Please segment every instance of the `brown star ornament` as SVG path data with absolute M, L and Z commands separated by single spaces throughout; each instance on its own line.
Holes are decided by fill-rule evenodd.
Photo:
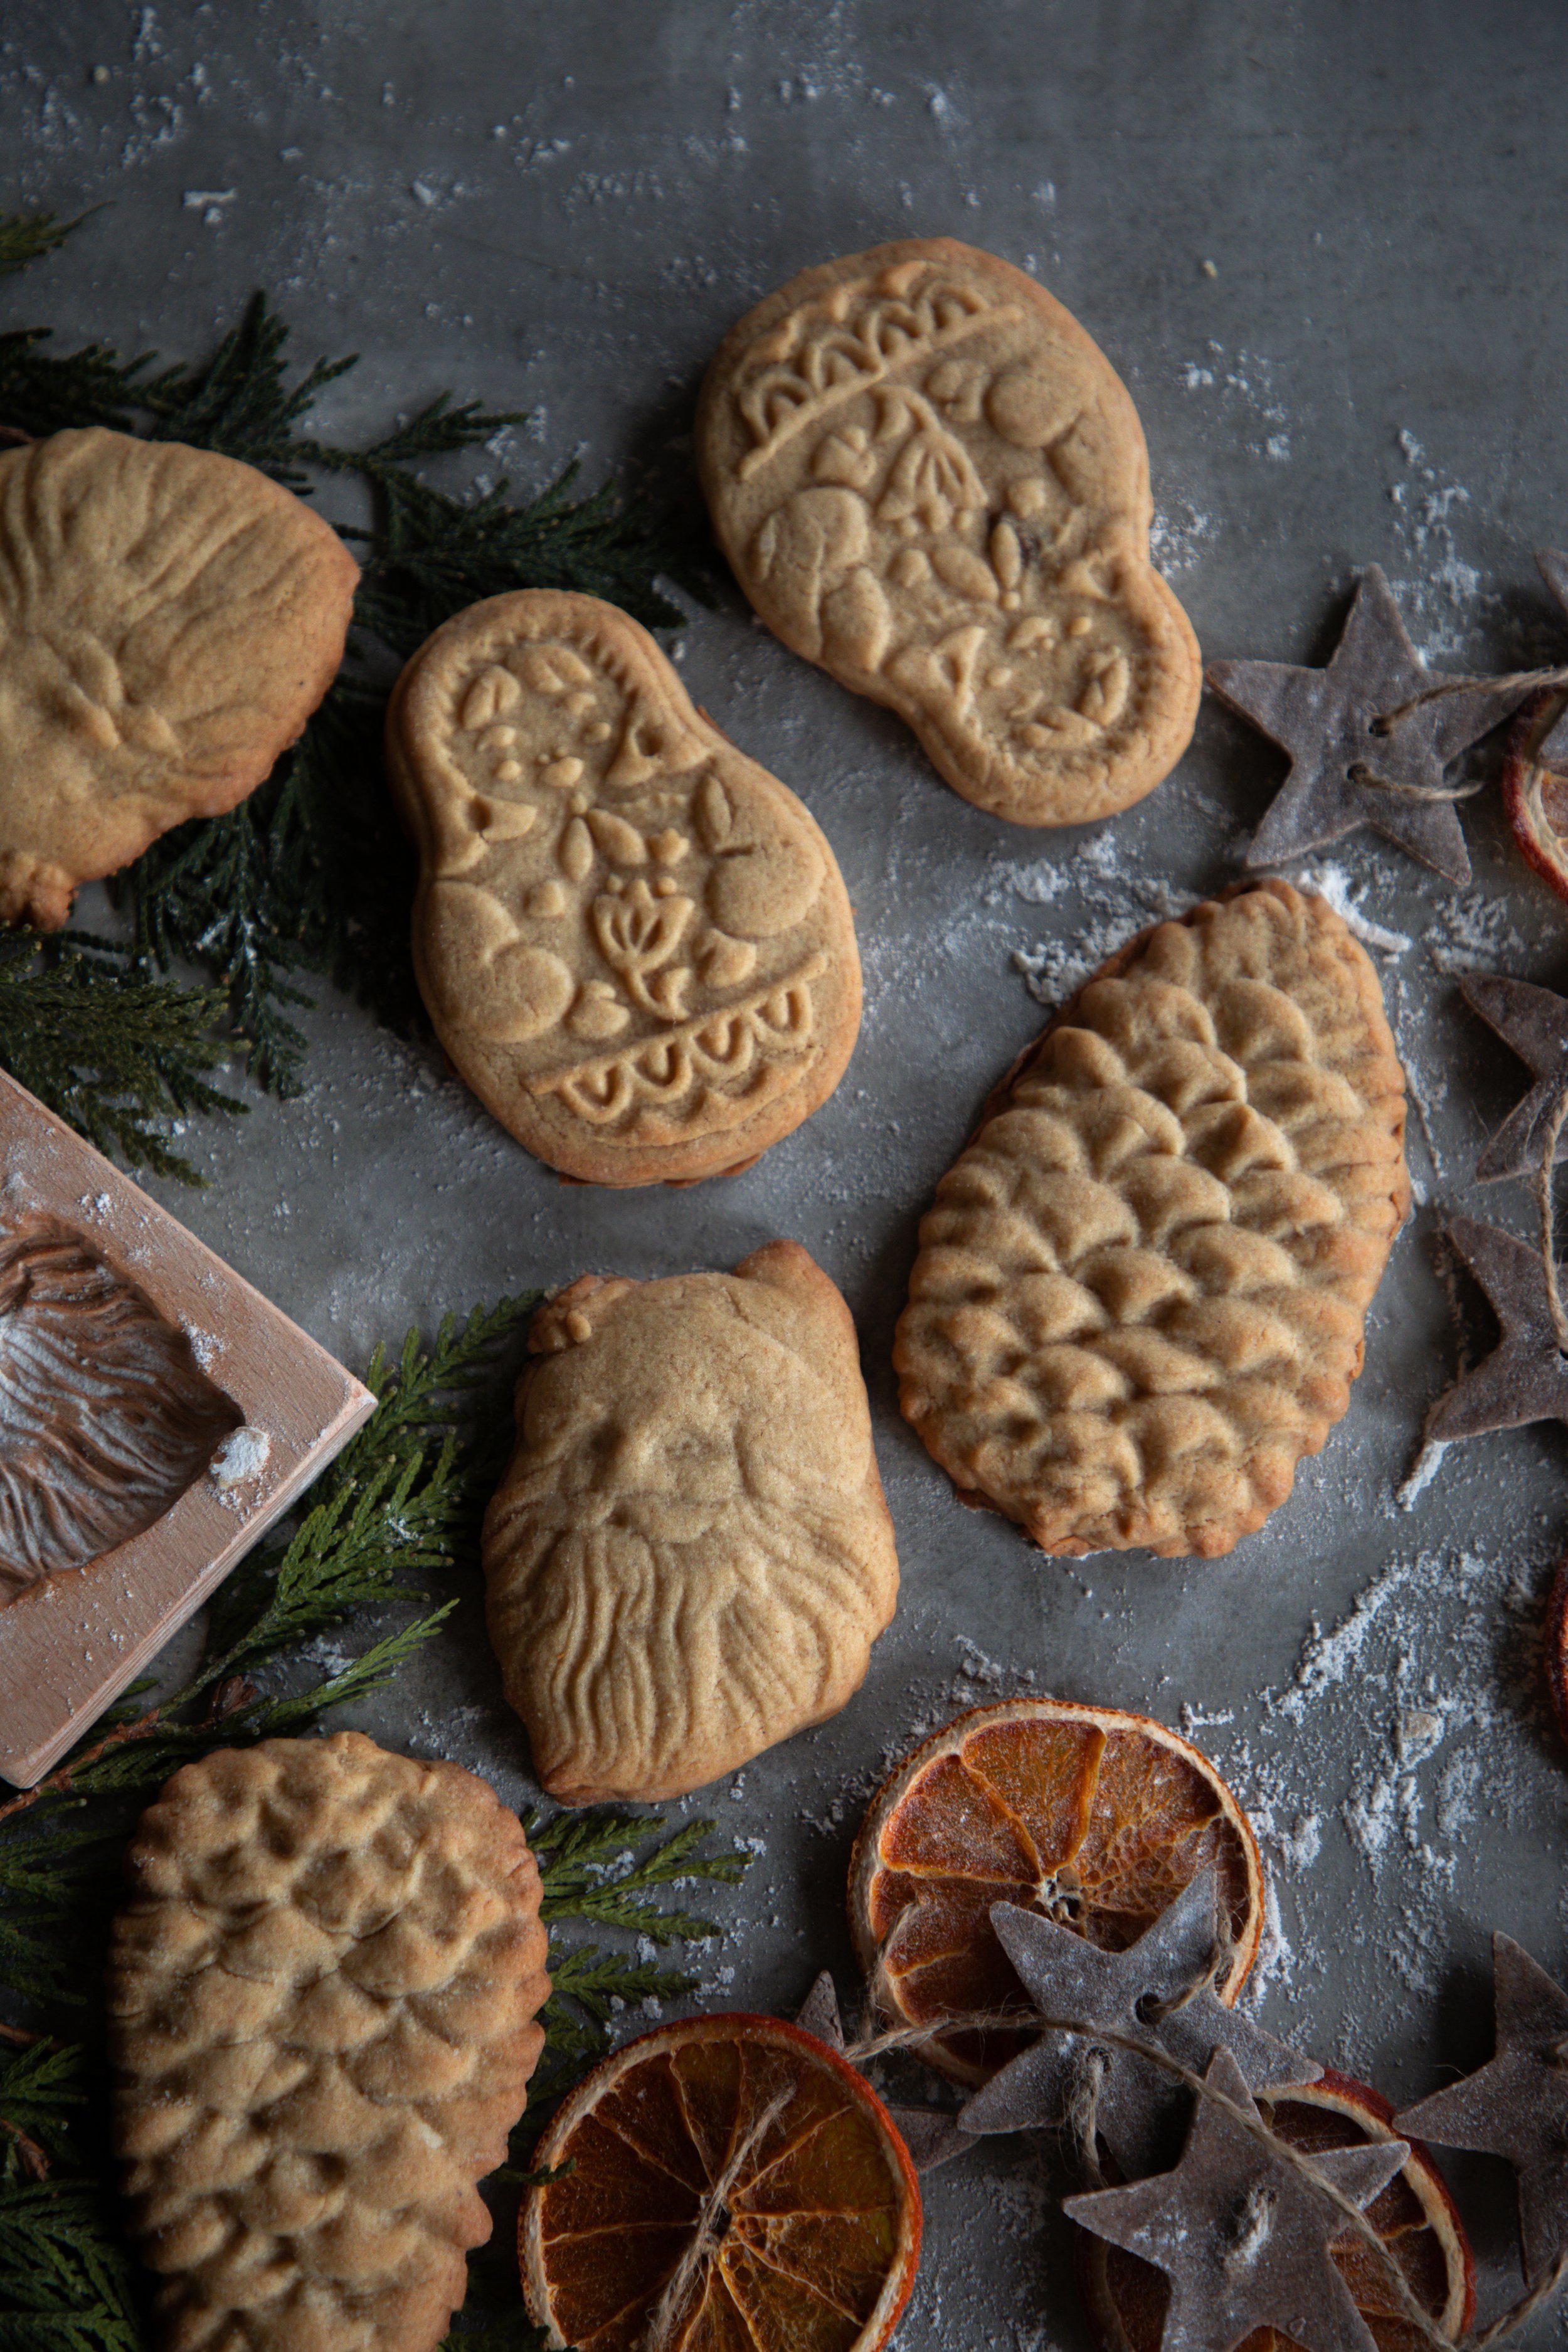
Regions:
M 1146 2174 L 1170 2151 L 1187 2096 L 1178 2077 L 1121 2042 L 1144 2041 L 1198 2073 L 1222 2046 L 1237 2064 L 1241 2080 L 1258 2089 L 1316 2081 L 1321 2068 L 1279 2042 L 1237 2009 L 1225 2007 L 1204 1979 L 1215 1958 L 1217 1889 L 1213 1867 L 1200 1871 L 1135 1943 L 1122 1952 L 1104 1951 L 1069 1927 L 1011 1904 L 998 1903 L 989 1912 L 993 1927 L 1040 2016 L 1084 2020 L 1082 2032 L 1047 2030 L 969 2099 L 957 2116 L 960 2130 L 973 2137 L 1062 2125 L 1069 2115 L 1087 2056 L 1098 2053 L 1099 2076 L 1094 2126 L 1124 2177 Z M 1095 2029 L 1119 2036 L 1117 2042 L 1095 2042 Z
M 1396 2129 L 1445 2146 L 1504 2157 L 1516 2170 L 1521 2251 L 1526 2283 L 1533 2284 L 1568 2248 L 1568 1994 L 1511 1937 L 1499 1932 L 1492 1937 L 1497 2047 L 1493 2058 L 1475 2073 L 1405 2110 L 1394 2118 Z
M 917 2172 L 923 2174 L 970 2150 L 974 2142 L 959 2129 L 952 2111 L 931 2106 L 904 2105 L 885 2101 L 886 2109 L 906 2145 Z M 795 2019 L 796 2024 L 840 2053 L 847 2049 L 841 2012 L 832 1975 L 825 1970 L 818 1975 Z
M 1131 2184 L 1068 2197 L 1062 2209 L 1079 2225 L 1159 2268 L 1170 2281 L 1170 2296 L 1160 2340 L 1161 2352 L 1233 2352 L 1255 2328 L 1272 2326 L 1305 2352 L 1376 2352 L 1374 2340 L 1329 2251 L 1346 2226 L 1344 2216 L 1281 2147 L 1254 2130 L 1212 2096 L 1198 2096 L 1180 2162 L 1174 2169 Z M 1360 2208 L 1369 2204 L 1401 2168 L 1410 2150 L 1403 2140 L 1315 2151 L 1311 2162 L 1339 2192 Z M 1213 2056 L 1204 2084 L 1261 2123 L 1236 2061 L 1223 2047 Z
M 1501 1333 L 1499 1346 L 1434 1405 L 1426 1423 L 1426 1441 L 1446 1443 L 1553 1417 L 1568 1426 L 1568 1360 L 1559 1349 L 1550 1309 L 1541 1253 L 1498 1228 L 1466 1217 L 1456 1217 L 1447 1228 L 1448 1237 L 1483 1289 L 1497 1317 Z M 1568 1269 L 1563 1269 L 1559 1279 L 1568 1288 Z
M 1568 1000 L 1551 990 L 1508 976 L 1476 973 L 1462 979 L 1459 989 L 1467 1003 L 1525 1065 L 1534 1082 L 1530 1091 L 1495 1133 L 1476 1164 L 1476 1181 L 1489 1181 L 1539 1174 L 1549 1121 L 1568 1084 Z M 1567 1131 L 1558 1140 L 1554 1159 L 1568 1157 Z
M 1530 689 L 1515 681 L 1476 679 L 1472 688 L 1417 701 L 1435 687 L 1463 687 L 1466 682 L 1426 670 L 1411 643 L 1383 572 L 1371 564 L 1363 574 L 1338 646 L 1326 669 L 1258 661 L 1224 661 L 1209 665 L 1206 680 L 1219 698 L 1291 755 L 1287 780 L 1258 828 L 1246 862 L 1252 866 L 1280 865 L 1316 851 L 1368 825 L 1458 886 L 1469 882 L 1472 871 L 1456 808 L 1443 780 L 1443 771 L 1522 701 Z

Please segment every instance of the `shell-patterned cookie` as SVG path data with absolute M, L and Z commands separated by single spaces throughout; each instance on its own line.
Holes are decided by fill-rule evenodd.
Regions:
M 863 1681 L 871 1643 L 892 1619 L 898 1587 L 897 1554 L 876 1462 L 854 1325 L 839 1291 L 797 1243 L 774 1241 L 725 1274 L 702 1273 L 647 1283 L 584 1276 L 539 1311 L 529 1338 L 533 1359 L 517 1388 L 517 1449 L 486 1517 L 483 1542 L 489 1630 L 510 1701 L 527 1722 L 539 1780 L 563 1803 L 684 1795 L 843 1706 Z
M 573 1178 L 616 1185 L 689 1181 L 744 1167 L 821 1106 L 843 1075 L 859 1026 L 860 972 L 848 900 L 828 842 L 794 793 L 731 745 L 689 700 L 677 673 L 647 633 L 614 606 L 569 592 L 524 591 L 477 604 L 438 630 L 404 670 L 388 719 L 388 773 L 421 854 L 413 935 L 416 974 L 435 1026 L 456 1068 L 501 1123 L 540 1158 Z
M 717 533 L 749 598 L 784 643 L 908 720 L 945 780 L 976 805 L 1022 824 L 1056 825 L 1101 818 L 1137 802 L 1173 768 L 1193 732 L 1201 680 L 1196 640 L 1177 600 L 1148 562 L 1152 505 L 1145 440 L 1130 396 L 1098 347 L 1061 304 L 1007 262 L 941 237 L 887 245 L 802 272 L 738 321 L 710 366 L 698 416 L 698 463 Z
M 216 1752 L 177 1771 L 144 1816 L 126 1856 L 132 1897 L 115 1920 L 108 1979 L 115 2128 L 134 2241 L 161 2282 L 154 2300 L 164 2352 L 432 2352 L 466 2291 L 465 2251 L 489 2239 L 491 2218 L 474 2184 L 502 2160 L 544 2037 L 534 2016 L 548 1995 L 539 1874 L 518 1820 L 483 1781 L 455 1765 L 404 1759 L 353 1732 Z
M 214 453 L 96 428 L 62 433 L 0 454 L 0 919 L 58 929 L 81 882 L 117 871 L 179 822 L 229 811 L 263 780 L 324 695 L 342 660 L 359 568 L 335 531 L 303 502 L 255 468 Z
M 1288 1496 L 1300 1456 L 1320 1451 L 1363 1364 L 1365 1315 L 1410 1196 L 1404 1159 L 1405 1084 L 1369 957 L 1325 901 L 1268 879 L 1142 933 L 1083 986 L 993 1096 L 979 1131 L 942 1182 L 927 1217 L 895 1348 L 902 1409 L 966 1500 L 1000 1509 L 1053 1554 L 1145 1548 L 1165 1556 L 1223 1554 Z

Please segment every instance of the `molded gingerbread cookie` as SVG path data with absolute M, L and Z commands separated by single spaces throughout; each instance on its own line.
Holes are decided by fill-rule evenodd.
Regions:
M 649 1282 L 584 1276 L 539 1310 L 529 1336 L 532 1360 L 518 1384 L 516 1451 L 486 1517 L 483 1538 L 489 1627 L 509 1698 L 528 1726 L 539 1780 L 565 1804 L 681 1796 L 842 1708 L 864 1679 L 871 1643 L 892 1619 L 899 1582 L 893 1534 L 878 1473 L 854 1324 L 839 1291 L 798 1244 L 775 1240 L 733 1268 Z
M 77 886 L 121 868 L 176 824 L 229 811 L 264 780 L 324 695 L 342 660 L 359 568 L 335 531 L 304 503 L 253 467 L 213 453 L 95 429 L 66 432 L 0 454 L 0 919 L 56 929 L 68 919 Z
M 1326 902 L 1271 878 L 1144 931 L 1092 975 L 993 1094 L 978 1132 L 942 1182 L 927 1216 L 894 1349 L 902 1410 L 967 1501 L 1001 1510 L 1055 1555 L 1144 1547 L 1165 1557 L 1225 1554 L 1289 1495 L 1298 1461 L 1321 1450 L 1363 1366 L 1366 1313 L 1411 1196 L 1404 1157 L 1405 1082 L 1368 953 Z
M 795 794 L 732 746 L 690 702 L 677 674 L 647 632 L 612 605 L 565 592 L 526 591 L 477 604 L 437 632 L 403 671 L 388 718 L 388 772 L 422 858 L 414 919 L 415 969 L 436 1029 L 455 1066 L 504 1127 L 540 1158 L 574 1178 L 616 1185 L 689 1181 L 745 1167 L 822 1104 L 843 1075 L 858 1033 L 862 989 L 851 911 L 830 845 Z
M 488 2242 L 493 2222 L 475 2184 L 503 2159 L 545 2036 L 535 2017 L 550 1993 L 539 1873 L 519 1821 L 482 1780 L 452 1763 L 406 1759 L 348 1732 L 216 1751 L 177 1770 L 143 1817 L 124 1857 L 132 1895 L 114 1922 L 108 1974 L 113 2137 L 124 2171 L 130 2233 L 160 2283 L 153 2300 L 161 2344 L 174 2352 L 433 2352 L 467 2290 L 466 2250 Z
M 756 611 L 788 646 L 908 720 L 944 779 L 973 803 L 1021 824 L 1074 824 L 1114 814 L 1142 798 L 1173 769 L 1191 737 L 1202 681 L 1197 645 L 1184 612 L 1147 558 L 1152 504 L 1143 433 L 1126 389 L 1082 327 L 1030 278 L 996 257 L 946 238 L 894 243 L 804 271 L 747 314 L 725 339 L 707 374 L 697 421 L 698 464 L 719 538 Z

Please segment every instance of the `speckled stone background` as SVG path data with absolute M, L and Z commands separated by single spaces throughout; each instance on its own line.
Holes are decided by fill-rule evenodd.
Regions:
M 1564 656 L 1563 623 L 1535 580 L 1532 548 L 1568 541 L 1568 308 L 1563 305 L 1568 18 L 1554 0 L 1394 6 L 1230 0 L 600 0 L 174 6 L 12 0 L 0 15 L 0 202 L 105 208 L 58 258 L 4 288 L 4 320 L 196 357 L 261 285 L 293 321 L 300 353 L 361 352 L 322 421 L 368 433 L 442 387 L 532 415 L 485 463 L 530 485 L 580 450 L 587 481 L 650 455 L 680 466 L 700 371 L 733 316 L 800 266 L 896 235 L 953 233 L 1030 268 L 1081 319 L 1131 384 L 1149 436 L 1163 563 L 1209 655 L 1325 659 L 1358 566 L 1384 565 L 1422 650 L 1451 667 Z M 1481 2060 L 1490 2046 L 1485 1937 L 1499 1924 L 1563 1973 L 1565 1758 L 1543 1709 L 1539 1619 L 1565 1520 L 1563 1432 L 1540 1428 L 1456 1447 L 1407 1510 L 1395 1498 L 1458 1346 L 1431 1244 L 1455 1207 L 1531 1230 L 1525 1188 L 1473 1186 L 1473 1158 L 1522 1077 L 1458 1001 L 1456 974 L 1482 967 L 1568 985 L 1568 915 L 1512 851 L 1494 793 L 1467 805 L 1476 886 L 1456 894 L 1365 835 L 1342 844 L 1321 882 L 1389 936 L 1377 956 L 1415 1097 L 1410 1150 L 1418 1203 L 1378 1296 L 1352 1412 L 1268 1527 L 1219 1564 L 1044 1560 L 1002 1522 L 966 1513 L 897 1415 L 888 1353 L 921 1208 L 989 1086 L 1079 973 L 1152 915 L 1226 879 L 1283 767 L 1263 741 L 1207 704 L 1183 767 L 1143 805 L 1099 832 L 1030 835 L 973 812 L 940 783 L 903 729 L 784 651 L 730 592 L 676 646 L 692 691 L 738 740 L 801 792 L 836 845 L 857 907 L 868 988 L 859 1049 L 834 1101 L 744 1177 L 675 1194 L 566 1190 L 509 1141 L 428 1053 L 397 1043 L 323 989 L 304 1096 L 186 1136 L 213 1188 L 170 1205 L 351 1365 L 412 1319 L 592 1268 L 643 1275 L 730 1262 L 773 1234 L 798 1236 L 842 1284 L 858 1316 L 905 1580 L 900 1612 L 847 1713 L 691 1803 L 756 1855 L 704 1966 L 704 2003 L 790 2007 L 824 1963 L 854 1989 L 837 1890 L 864 1798 L 916 1733 L 973 1701 L 1028 1687 L 1151 1710 L 1205 1745 L 1254 1811 L 1279 1902 L 1258 1993 L 1266 2022 L 1404 2097 Z M 931 2182 L 923 2274 L 900 2340 L 912 2352 L 1080 2347 L 1068 2248 L 1033 2150 L 996 2145 Z M 521 1802 L 530 1773 L 469 1598 L 446 1637 L 363 1719 L 384 1739 L 471 1763 Z M 1449 2170 L 1478 2225 L 1484 2311 L 1513 2283 L 1507 2173 L 1461 2158 Z

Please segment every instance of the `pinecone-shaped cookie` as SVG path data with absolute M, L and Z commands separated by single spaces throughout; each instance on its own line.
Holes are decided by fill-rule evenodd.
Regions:
M 902 1409 L 964 1496 L 1019 1520 L 1045 1550 L 1064 1555 L 1144 1547 L 1166 1556 L 1223 1554 L 1287 1497 L 1300 1457 L 1321 1449 L 1363 1364 L 1364 1317 L 1410 1196 L 1403 1153 L 1405 1090 L 1373 965 L 1342 920 L 1321 899 L 1269 879 L 1146 931 L 1089 981 L 993 1097 L 980 1131 L 944 1179 L 927 1217 L 895 1348 Z
M 134 1895 L 114 1923 L 109 1984 L 116 2148 L 124 2164 L 131 2231 L 150 2267 L 163 2275 L 156 2303 L 167 2352 L 432 2352 L 466 2291 L 465 2250 L 489 2239 L 491 2221 L 474 2184 L 502 2159 L 544 2037 L 534 2017 L 548 1994 L 539 1875 L 519 1822 L 483 1781 L 455 1765 L 405 1759 L 352 1732 L 216 1752 L 177 1771 L 144 1816 L 126 1856 Z

